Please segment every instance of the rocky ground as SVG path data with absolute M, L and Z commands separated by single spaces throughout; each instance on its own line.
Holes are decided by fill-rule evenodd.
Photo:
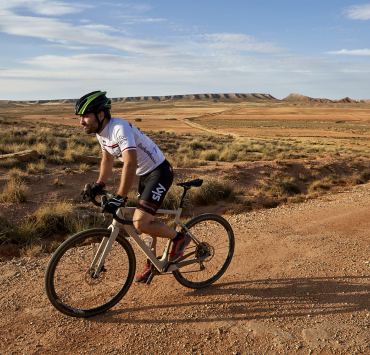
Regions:
M 50 255 L 34 258 L 15 258 L 0 263 L 0 354 L 47 354 L 51 353 L 74 354 L 144 354 L 167 354 L 171 353 L 192 354 L 297 353 L 370 353 L 370 183 L 345 191 L 302 203 L 287 205 L 272 209 L 227 217 L 234 229 L 236 238 L 235 256 L 226 274 L 215 285 L 203 290 L 195 291 L 184 288 L 171 276 L 156 277 L 150 286 L 134 284 L 121 302 L 105 314 L 89 319 L 75 319 L 62 315 L 52 307 L 46 297 L 43 286 L 43 275 Z

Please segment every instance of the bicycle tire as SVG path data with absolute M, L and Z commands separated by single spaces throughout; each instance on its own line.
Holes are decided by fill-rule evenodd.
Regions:
M 96 239 L 97 246 L 104 237 L 109 238 L 111 231 L 107 229 L 93 228 L 78 233 L 70 237 L 59 246 L 52 256 L 48 264 L 45 275 L 45 288 L 47 296 L 54 307 L 61 312 L 69 316 L 87 318 L 102 313 L 106 311 L 118 303 L 126 293 L 132 284 L 136 267 L 136 258 L 131 244 L 123 237 L 118 235 L 105 261 L 104 270 L 95 281 L 89 270 L 89 266 L 95 253 L 93 243 Z M 99 287 L 103 297 L 105 292 L 111 292 L 107 299 L 100 301 L 99 296 L 92 296 L 80 290 L 84 287 L 93 291 L 94 286 L 101 285 L 102 282 L 114 288 L 112 291 L 109 286 L 105 291 L 104 285 Z M 63 279 L 64 265 L 64 261 L 66 262 L 67 272 L 65 280 L 69 287 L 59 288 L 59 279 Z M 122 270 L 125 275 L 116 285 L 109 279 L 112 277 L 116 277 L 115 273 L 120 273 Z M 93 306 L 78 306 L 78 303 L 85 303 L 90 299 L 96 301 L 97 304 Z M 76 292 L 75 298 L 68 299 L 68 296 L 63 293 Z M 78 274 L 79 262 L 80 260 L 85 264 L 81 269 L 82 273 Z M 85 257 L 87 251 L 92 255 L 89 259 Z M 123 259 L 122 266 L 119 259 L 117 263 L 116 256 Z M 124 269 L 126 261 L 127 273 Z M 70 266 L 72 271 L 67 271 Z M 97 293 L 96 286 L 94 291 Z
M 205 243 L 210 246 L 209 249 L 214 251 L 212 258 L 199 264 L 200 268 L 202 263 L 204 268 L 203 270 L 195 270 L 191 271 L 191 268 L 195 268 L 198 264 L 193 264 L 173 271 L 173 274 L 176 280 L 181 284 L 186 287 L 194 289 L 198 289 L 206 287 L 218 280 L 225 272 L 230 264 L 234 253 L 235 243 L 234 234 L 232 228 L 226 219 L 218 215 L 212 214 L 202 214 L 188 221 L 185 225 L 196 238 L 201 242 Z M 220 242 L 215 238 L 220 236 L 221 232 L 225 240 L 227 250 L 223 259 L 216 272 L 211 274 L 209 277 L 205 275 L 206 279 L 199 281 L 193 280 L 190 276 L 200 274 L 207 269 L 207 263 L 211 263 L 215 256 L 219 258 L 220 252 L 215 249 L 216 243 Z M 195 244 L 191 242 L 185 251 L 185 254 L 195 248 Z M 216 240 L 210 244 L 210 239 Z

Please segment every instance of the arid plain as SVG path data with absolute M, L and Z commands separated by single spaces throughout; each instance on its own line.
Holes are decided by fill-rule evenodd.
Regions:
M 124 299 L 110 312 L 89 321 L 65 318 L 50 306 L 43 291 L 43 274 L 51 251 L 71 230 L 60 224 L 60 215 L 68 215 L 71 220 L 78 214 L 90 210 L 78 199 L 83 183 L 94 181 L 97 175 L 97 160 L 99 149 L 94 137 L 84 136 L 70 102 L 0 102 L 0 155 L 35 149 L 37 155 L 25 161 L 10 155 L 0 158 L 1 307 L 0 353 L 169 353 L 209 354 L 214 353 L 365 353 L 369 351 L 370 297 L 369 257 L 370 239 L 370 104 L 365 102 L 315 102 L 300 98 L 285 101 L 264 99 L 222 100 L 213 98 L 206 100 L 172 99 L 161 101 L 145 100 L 113 103 L 113 115 L 124 117 L 150 135 L 168 155 L 175 168 L 177 182 L 186 178 L 200 177 L 208 181 L 203 199 L 196 195 L 191 198 L 188 213 L 211 211 L 224 214 L 233 226 L 236 237 L 235 257 L 226 274 L 213 286 L 197 292 L 184 289 L 170 276 L 156 278 L 150 286 L 134 285 Z M 51 227 L 53 234 L 48 234 L 39 225 L 48 221 L 45 207 L 59 224 Z M 110 188 L 117 184 L 120 168 L 117 164 Z M 218 198 L 207 204 L 219 189 Z M 137 255 L 139 268 L 143 257 Z

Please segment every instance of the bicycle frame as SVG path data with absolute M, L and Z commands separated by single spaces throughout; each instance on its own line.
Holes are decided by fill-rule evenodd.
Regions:
M 135 210 L 135 207 L 124 207 L 119 209 L 117 216 L 122 219 L 124 219 L 127 223 L 123 224 L 114 219 L 108 229 L 110 229 L 111 233 L 109 238 L 104 238 L 100 244 L 92 262 L 90 266 L 90 270 L 95 270 L 92 276 L 97 278 L 103 267 L 105 259 L 109 253 L 115 240 L 116 239 L 122 227 L 130 238 L 131 237 L 142 251 L 152 263 L 158 271 L 160 273 L 168 272 L 169 273 L 182 267 L 188 265 L 201 262 L 202 259 L 183 260 L 196 253 L 194 252 L 188 253 L 182 257 L 175 263 L 169 262 L 169 251 L 171 242 L 170 238 L 167 242 L 160 260 L 156 256 L 140 236 L 134 227 L 132 221 L 125 219 L 125 213 Z M 175 210 L 159 209 L 156 214 L 175 215 L 174 224 L 181 227 L 192 238 L 196 245 L 200 243 L 199 241 L 180 220 L 182 209 L 181 207 Z

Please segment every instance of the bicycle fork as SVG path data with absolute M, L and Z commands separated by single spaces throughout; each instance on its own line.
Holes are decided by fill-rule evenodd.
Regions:
M 116 239 L 119 233 L 119 228 L 112 228 L 112 231 L 109 237 L 105 237 L 101 242 L 95 255 L 90 267 L 89 271 L 94 271 L 91 275 L 92 278 L 98 278 L 101 271 L 102 271 L 106 257 L 112 248 L 112 246 Z

